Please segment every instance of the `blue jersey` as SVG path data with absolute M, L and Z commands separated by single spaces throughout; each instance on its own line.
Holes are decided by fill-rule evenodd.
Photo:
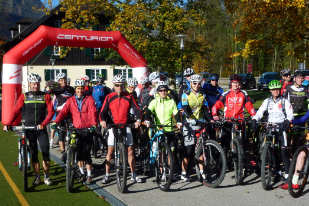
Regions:
M 206 96 L 206 98 L 210 108 L 212 108 L 212 107 L 220 97 L 223 93 L 224 92 L 222 88 L 218 86 L 213 86 L 209 83 L 207 83 L 203 85 L 203 90 Z
M 298 124 L 304 124 L 309 118 L 309 111 L 307 111 L 304 116 L 297 118 L 295 118 L 292 122 L 292 123 L 297 125 Z
M 108 93 L 109 93 L 107 88 L 105 86 L 101 85 L 97 85 L 92 88 L 92 96 L 95 101 L 95 103 L 97 111 L 101 111 L 100 110 L 103 104 L 104 100 Z

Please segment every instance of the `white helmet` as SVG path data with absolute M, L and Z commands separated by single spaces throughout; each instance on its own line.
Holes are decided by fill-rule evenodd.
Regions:
M 85 81 L 81 79 L 77 79 L 75 82 L 75 85 L 73 86 L 78 87 L 84 87 L 85 85 Z
M 152 72 L 149 76 L 149 81 L 151 82 L 155 80 L 160 78 L 160 76 L 158 72 Z
M 114 76 L 112 82 L 113 83 L 124 83 L 125 81 L 124 77 L 120 74 L 118 74 Z
M 66 74 L 61 72 L 57 74 L 56 77 L 56 81 L 59 81 L 61 79 L 65 79 L 66 78 Z
M 138 83 L 136 79 L 134 78 L 129 78 L 127 81 L 127 85 L 133 87 L 138 85 Z
M 158 81 L 157 84 L 157 91 L 158 91 L 163 88 L 168 89 L 168 85 L 166 81 Z
M 87 75 L 83 75 L 81 78 L 81 80 L 88 81 L 90 80 L 89 76 Z
M 194 74 L 195 73 L 193 69 L 191 68 L 187 68 L 186 70 L 185 68 L 183 75 L 186 76 L 190 76 Z
M 190 82 L 201 82 L 202 81 L 202 77 L 198 74 L 195 74 L 190 77 Z
M 149 83 L 149 81 L 148 77 L 142 77 L 139 81 L 140 84 L 146 84 L 148 81 Z
M 41 78 L 38 74 L 34 73 L 30 73 L 28 76 L 28 82 L 32 83 L 36 83 L 41 82 Z

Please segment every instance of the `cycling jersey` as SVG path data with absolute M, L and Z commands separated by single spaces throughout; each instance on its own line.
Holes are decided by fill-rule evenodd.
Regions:
M 174 100 L 167 96 L 166 98 L 162 98 L 158 96 L 149 103 L 148 109 L 153 115 L 154 113 L 155 120 L 155 124 L 166 125 L 170 126 L 174 125 L 173 116 L 176 116 L 178 112 L 176 104 Z M 170 127 L 164 127 L 163 129 L 168 132 L 172 131 L 172 128 Z M 148 120 L 150 119 L 148 115 L 147 115 L 146 119 Z
M 287 97 L 291 103 L 293 108 L 294 114 L 294 116 L 303 114 L 305 112 L 308 110 L 308 100 L 309 102 L 308 96 L 309 98 L 308 88 L 302 86 L 298 87 L 297 87 L 294 85 L 289 85 L 287 88 Z
M 292 82 L 288 82 L 281 80 L 282 85 L 281 92 L 280 92 L 282 96 L 285 96 L 287 91 L 287 86 L 294 84 Z
M 43 127 L 47 125 L 52 118 L 54 112 L 52 104 L 50 95 L 40 91 L 36 92 L 28 92 L 22 95 L 18 98 L 14 113 L 16 118 L 20 113 L 21 111 L 22 115 L 22 118 L 25 122 L 26 127 L 27 126 L 35 126 L 41 124 Z
M 209 105 L 209 109 L 210 108 L 213 106 L 223 93 L 224 92 L 222 88 L 218 86 L 214 86 L 209 83 L 207 83 L 203 85 L 203 91 L 206 95 L 206 98 Z
M 222 95 L 212 108 L 212 115 L 217 117 L 217 113 L 219 109 L 224 108 L 224 114 L 225 118 L 234 118 L 239 119 L 237 118 L 243 119 L 244 117 L 244 107 L 245 107 L 251 116 L 255 115 L 255 110 L 249 96 L 248 96 L 247 92 L 243 90 L 239 90 L 233 91 L 234 90 L 230 90 L 228 91 L 223 93 Z
M 51 91 L 51 93 L 55 94 L 56 98 L 54 102 L 56 109 L 56 113 L 59 113 L 60 111 L 63 107 L 65 103 L 69 98 L 73 96 L 75 92 L 73 87 L 69 86 L 66 86 L 62 88 L 58 88 L 56 89 Z
M 105 86 L 100 84 L 95 86 L 94 86 L 92 90 L 92 96 L 95 102 L 96 107 L 98 112 L 99 112 L 103 104 L 105 98 L 110 92 L 108 88 Z
M 134 99 L 129 93 L 125 92 L 122 92 L 119 96 L 116 92 L 112 92 L 106 97 L 101 110 L 100 115 L 100 120 L 105 121 L 107 121 L 109 117 L 111 118 L 114 124 L 124 124 L 128 123 L 130 111 L 131 107 L 132 109 L 133 107 L 134 113 L 137 119 L 141 120 L 141 112 Z
M 140 92 L 138 103 L 140 107 L 142 110 L 148 106 L 150 102 L 154 97 L 151 94 L 150 96 L 151 87 L 146 87 L 148 88 L 142 88 Z
M 306 115 L 300 116 L 302 117 L 295 119 L 297 118 L 294 119 L 292 123 L 295 124 L 304 124 L 309 118 L 309 110 L 304 114 Z
M 94 100 L 91 96 L 85 96 L 80 99 L 80 101 L 75 95 L 70 98 L 67 101 L 65 105 L 61 111 L 58 115 L 55 121 L 57 124 L 61 121 L 66 117 L 68 113 L 71 113 L 74 127 L 80 129 L 93 127 L 92 126 L 97 126 L 96 111 Z
M 133 90 L 133 92 L 130 92 L 128 88 L 125 90 L 133 97 L 136 102 L 138 97 L 137 98 L 137 94 L 136 90 Z
M 286 98 L 280 97 L 275 100 L 271 97 L 266 99 L 265 99 L 262 104 L 253 118 L 254 119 L 258 121 L 262 118 L 265 111 L 269 112 L 268 113 L 268 122 L 273 123 L 283 123 L 286 118 L 290 121 L 294 120 L 293 119 L 293 109 L 290 103 Z
M 189 81 L 186 79 L 184 79 L 183 86 L 182 84 L 179 90 L 178 97 L 179 104 L 178 105 L 178 109 L 182 108 L 181 107 L 181 102 L 182 94 L 185 93 L 189 92 L 191 88 L 190 81 Z

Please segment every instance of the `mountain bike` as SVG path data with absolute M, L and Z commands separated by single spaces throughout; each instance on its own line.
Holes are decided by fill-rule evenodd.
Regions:
M 31 167 L 31 159 L 29 141 L 26 136 L 26 130 L 37 130 L 37 127 L 35 126 L 25 126 L 23 122 L 21 126 L 14 126 L 13 125 L 12 130 L 18 133 L 20 137 L 18 140 L 18 165 L 19 169 L 23 172 L 23 176 L 24 190 L 26 193 L 28 190 L 28 176 L 29 172 L 28 171 Z
M 168 191 L 172 182 L 174 171 L 174 158 L 171 149 L 169 145 L 169 141 L 167 137 L 163 128 L 166 127 L 172 127 L 168 125 L 153 125 L 150 127 L 150 131 L 151 137 L 149 142 L 150 154 L 150 158 L 149 162 L 151 166 L 154 166 L 155 174 L 155 180 L 157 184 L 162 191 Z
M 221 145 L 217 141 L 210 139 L 209 133 L 207 131 L 209 127 L 213 123 L 208 123 L 201 121 L 196 120 L 195 126 L 196 124 L 201 128 L 198 130 L 192 130 L 191 126 L 188 122 L 184 122 L 185 128 L 189 130 L 189 135 L 193 134 L 196 143 L 195 148 L 195 153 L 194 158 L 196 174 L 199 181 L 203 182 L 206 186 L 214 188 L 218 187 L 222 182 L 224 180 L 226 168 L 226 159 L 224 151 Z M 205 180 L 200 172 L 200 167 L 202 167 L 205 175 Z
M 307 133 L 306 136 L 306 141 L 304 145 L 299 147 L 294 154 L 291 163 L 289 170 L 289 174 L 288 183 L 289 187 L 288 188 L 290 195 L 295 198 L 299 197 L 302 195 L 305 188 L 308 183 L 309 169 L 309 133 Z M 292 183 L 293 176 L 297 173 L 299 177 L 296 185 L 295 187 Z M 296 166 L 299 161 L 300 161 L 302 166 L 300 170 L 294 171 L 296 170 Z M 304 127 L 294 126 L 296 128 L 300 128 L 308 130 L 309 129 L 308 127 Z

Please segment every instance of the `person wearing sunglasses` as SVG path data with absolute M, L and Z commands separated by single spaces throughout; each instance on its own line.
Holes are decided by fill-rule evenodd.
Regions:
M 280 81 L 282 85 L 281 91 L 281 95 L 285 94 L 286 92 L 287 87 L 288 85 L 292 85 L 294 83 L 291 81 L 292 77 L 291 79 L 291 73 L 290 69 L 284 69 L 280 72 L 282 79 Z
M 203 121 L 208 121 L 206 122 L 212 121 L 211 114 L 210 116 L 208 103 L 205 96 L 201 91 L 201 84 L 202 78 L 199 74 L 195 74 L 190 77 L 190 90 L 182 94 L 181 98 L 181 102 L 183 111 L 183 117 L 189 125 L 187 125 L 193 129 L 191 130 L 198 130 L 202 128 L 198 125 L 196 125 L 196 120 Z M 182 163 L 182 168 L 181 179 L 185 181 L 189 181 L 189 177 L 187 173 L 188 169 L 189 161 L 192 161 L 194 156 L 195 143 L 196 145 L 195 138 L 191 136 L 194 135 L 194 132 L 189 132 L 189 129 L 185 126 L 183 127 L 184 147 L 184 152 L 183 150 L 184 157 Z M 200 171 L 203 178 L 207 178 L 202 168 Z
M 114 91 L 107 95 L 103 104 L 100 114 L 100 124 L 103 128 L 107 128 L 107 123 L 118 124 L 125 124 L 129 123 L 129 117 L 131 113 L 130 110 L 132 109 L 135 116 L 136 122 L 134 123 L 136 128 L 140 127 L 142 115 L 141 111 L 136 102 L 133 96 L 128 93 L 125 89 L 125 80 L 123 76 L 118 74 L 113 77 Z M 126 127 L 127 136 L 126 140 L 126 144 L 128 147 L 128 161 L 131 171 L 131 182 L 141 182 L 140 178 L 136 177 L 135 170 L 135 160 L 134 155 L 133 140 L 132 131 L 130 127 Z M 102 181 L 103 184 L 107 184 L 110 180 L 110 164 L 114 149 L 114 137 L 113 130 L 109 128 L 108 133 L 108 138 L 107 142 L 108 146 L 108 149 L 106 157 L 106 173 Z

